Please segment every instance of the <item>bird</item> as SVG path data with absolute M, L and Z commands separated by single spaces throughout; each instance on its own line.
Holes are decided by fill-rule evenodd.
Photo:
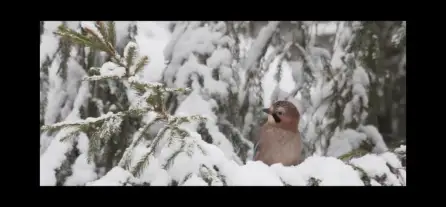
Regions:
M 253 161 L 261 161 L 269 166 L 278 163 L 280 163 L 285 166 L 299 165 L 301 161 L 302 146 L 301 139 L 298 129 L 298 126 L 300 118 L 299 112 L 295 105 L 288 101 L 277 101 L 268 108 L 263 109 L 262 111 L 268 114 L 268 121 L 260 127 L 255 133 L 254 138 L 255 143 Z

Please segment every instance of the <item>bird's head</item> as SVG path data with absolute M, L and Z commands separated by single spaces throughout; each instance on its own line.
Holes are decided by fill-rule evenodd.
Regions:
M 297 127 L 299 123 L 300 115 L 295 105 L 288 101 L 276 101 L 270 108 L 266 108 L 262 110 L 268 114 L 268 124 L 269 124 L 288 130 L 295 132 L 297 132 Z

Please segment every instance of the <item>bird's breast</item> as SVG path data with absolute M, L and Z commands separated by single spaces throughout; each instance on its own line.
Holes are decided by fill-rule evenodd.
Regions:
M 278 128 L 274 127 L 268 127 L 266 126 L 262 128 L 260 136 L 259 145 L 258 155 L 256 156 L 256 160 L 260 160 L 269 165 L 277 163 L 281 163 L 284 165 L 294 165 L 299 163 L 301 154 L 301 141 L 299 135 L 296 133 Z

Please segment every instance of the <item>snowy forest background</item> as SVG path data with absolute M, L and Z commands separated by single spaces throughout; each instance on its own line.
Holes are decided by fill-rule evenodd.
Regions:
M 160 22 L 126 21 L 106 22 L 46 21 L 40 23 L 40 186 L 66 185 L 177 186 L 197 185 L 210 186 L 239 185 L 304 185 L 308 186 L 343 185 L 406 186 L 406 21 L 337 22 L 333 21 L 243 21 L 237 22 L 225 21 Z M 304 162 L 297 166 L 285 167 L 280 164 L 270 166 L 252 161 L 253 131 L 265 121 L 266 116 L 260 110 L 277 100 L 289 100 L 297 106 L 301 115 L 299 128 L 304 144 Z

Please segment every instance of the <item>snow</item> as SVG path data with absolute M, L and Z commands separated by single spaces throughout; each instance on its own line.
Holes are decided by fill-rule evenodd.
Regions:
M 299 80 L 300 76 L 301 66 L 301 62 L 281 62 L 282 71 L 281 81 L 277 82 L 274 77 L 278 70 L 278 66 L 280 57 L 276 57 L 271 63 L 269 67 L 262 80 L 262 86 L 264 91 L 263 96 L 263 100 L 264 107 L 269 107 L 272 99 L 277 98 L 277 100 L 282 100 L 289 96 L 289 93 L 295 88 L 297 84 L 301 84 L 295 79 Z
M 97 180 L 92 182 L 87 183 L 87 186 L 122 186 L 125 182 L 134 177 L 129 172 L 120 167 L 114 167 L 104 176 Z
M 86 90 L 85 86 L 80 87 L 82 77 L 86 75 L 85 71 L 74 58 L 70 58 L 67 63 L 68 68 L 71 68 L 67 72 L 67 77 L 65 82 L 66 92 L 66 96 L 65 103 L 61 110 L 61 117 L 66 118 L 73 108 L 78 109 L 83 102 L 88 95 L 88 91 L 85 91 Z M 74 101 L 78 99 L 79 104 L 73 107 Z M 71 55 L 71 57 L 75 57 L 75 55 Z M 83 91 L 78 91 L 82 89 Z
M 388 149 L 387 146 L 384 141 L 383 138 L 376 127 L 372 125 L 368 125 L 364 126 L 360 126 L 359 128 L 359 131 L 361 131 L 367 135 L 367 136 L 372 142 L 375 145 L 372 151 L 372 152 L 377 153 L 382 153 L 389 150 Z
M 135 37 L 136 42 L 139 47 L 139 52 L 140 56 L 148 56 L 150 60 L 148 64 L 144 67 L 143 74 L 145 80 L 152 82 L 160 80 L 164 69 L 166 67 L 163 54 L 161 50 L 165 47 L 170 39 L 171 35 L 167 30 L 164 25 L 167 22 L 157 22 L 139 21 L 135 24 L 137 25 L 138 33 Z
M 74 140 L 70 139 L 63 141 L 60 140 L 70 133 L 74 129 L 66 128 L 59 131 L 55 137 L 50 143 L 48 147 L 44 153 L 40 157 L 40 186 L 54 186 L 56 183 L 56 179 L 55 170 L 59 168 L 66 158 L 66 153 L 73 149 L 73 141 Z M 77 110 L 75 110 L 66 118 L 68 122 L 69 121 L 79 120 L 79 115 Z
M 246 59 L 244 63 L 244 69 L 250 70 L 254 66 L 256 61 L 259 59 L 262 52 L 263 48 L 265 48 L 268 41 L 271 37 L 275 31 L 279 24 L 279 21 L 272 21 L 268 23 L 268 25 L 263 28 L 262 28 L 253 44 L 252 43 L 251 48 L 248 53 Z
M 402 169 L 398 169 L 398 171 L 400 175 L 400 179 L 403 186 L 407 185 L 406 184 L 406 170 Z
M 322 35 L 335 34 L 337 29 L 337 22 L 333 21 L 328 21 L 330 22 L 320 22 L 317 24 L 312 26 L 310 30 L 312 33 L 316 33 L 318 35 Z
M 363 100 L 363 104 L 366 105 L 368 104 L 368 98 L 367 89 L 366 89 L 369 85 L 369 79 L 367 74 L 364 68 L 360 67 L 356 69 L 355 68 L 353 75 L 353 86 L 352 93 L 355 95 L 360 96 Z
M 406 145 L 402 145 L 396 149 L 395 150 L 396 153 L 406 153 Z
M 66 80 L 63 79 L 58 72 L 61 64 L 61 55 L 57 54 L 48 70 L 49 80 L 49 85 L 47 97 L 47 102 L 44 117 L 44 124 L 49 125 L 54 123 L 59 120 L 65 120 L 72 112 L 72 110 L 77 110 L 85 103 L 86 99 L 90 95 L 88 91 L 88 83 L 81 83 L 81 79 L 86 73 L 73 57 L 75 54 L 72 49 L 71 56 L 67 61 L 67 65 L 70 69 L 66 71 Z M 43 134 L 41 137 L 41 153 L 45 152 L 46 149 L 54 137 Z M 42 44 L 46 44 L 46 42 L 42 42 Z
M 225 183 L 230 186 L 281 186 L 285 185 L 304 186 L 309 185 L 311 179 L 319 180 L 319 186 L 363 186 L 364 184 L 360 177 L 360 172 L 355 170 L 349 165 L 336 158 L 319 156 L 312 156 L 308 158 L 298 166 L 285 167 L 280 164 L 276 164 L 268 166 L 259 161 L 254 162 L 248 161 L 245 165 L 241 165 L 227 158 L 222 151 L 218 147 L 190 137 L 183 140 L 187 142 L 185 150 L 179 153 L 174 160 L 170 163 L 170 167 L 167 171 L 161 168 L 166 165 L 167 158 L 171 157 L 177 147 L 181 147 L 181 142 L 173 142 L 169 148 L 165 143 L 161 154 L 155 157 L 150 157 L 149 161 L 149 165 L 144 171 L 140 178 L 134 178 L 122 169 L 117 167 L 102 178 L 94 182 L 94 185 L 120 185 L 127 180 L 139 180 L 139 182 L 147 182 L 153 185 L 168 185 L 170 179 L 178 181 L 183 186 L 206 186 L 208 185 L 203 178 L 203 165 L 210 169 L 216 166 L 219 170 L 217 174 L 221 174 L 225 179 Z M 384 173 L 389 177 L 385 184 L 400 185 L 399 179 L 386 168 L 386 161 L 375 155 L 367 155 L 363 157 L 353 159 L 350 163 L 366 171 L 371 178 Z M 134 157 L 140 157 L 148 151 L 141 145 L 135 149 Z M 211 185 L 221 185 L 218 175 L 208 172 L 210 177 L 214 178 Z M 372 179 L 371 185 L 382 185 Z M 197 149 L 198 145 L 202 147 L 203 152 Z M 400 173 L 402 177 L 405 176 L 405 171 Z M 390 155 L 382 155 L 386 157 Z
M 84 134 L 83 134 L 79 136 L 78 141 L 77 147 L 81 153 L 77 158 L 73 166 L 72 165 L 73 174 L 65 180 L 65 185 L 69 186 L 84 185 L 85 183 L 93 181 L 97 179 L 97 175 L 95 171 L 95 165 L 92 163 L 88 163 L 87 159 L 88 147 L 89 142 L 88 137 Z
M 57 31 L 58 26 L 62 24 L 60 21 L 45 21 L 44 24 L 44 32 L 41 36 L 40 53 L 40 67 L 41 67 L 47 56 L 51 58 L 56 51 L 58 47 L 58 39 L 59 39 L 53 32 Z
M 159 159 L 155 159 L 153 156 L 149 156 L 148 164 L 149 162 L 149 164 L 146 169 L 144 169 L 140 177 L 133 180 L 137 180 L 140 182 L 146 182 L 151 184 L 151 186 L 164 186 L 168 185 L 170 178 L 169 174 L 163 169 L 159 161 Z M 147 153 L 149 152 L 148 148 L 143 145 L 139 145 L 134 148 L 133 152 L 132 161 L 130 166 L 135 166 L 138 161 Z
M 186 83 L 188 80 L 189 74 L 192 74 L 192 78 L 199 78 L 196 76 L 201 75 L 204 81 L 204 86 L 210 94 L 215 93 L 221 94 L 223 96 L 227 96 L 227 90 L 228 84 L 222 81 L 218 81 L 212 78 L 212 68 L 199 64 L 197 58 L 191 54 L 188 59 L 183 65 L 183 66 L 178 69 L 176 76 L 177 78 L 175 82 L 177 87 L 186 87 Z
M 53 61 L 49 69 L 49 87 L 47 97 L 47 103 L 45 111 L 46 111 L 44 118 L 45 124 L 52 124 L 56 122 L 61 109 L 60 107 L 63 103 L 66 93 L 64 89 L 65 85 L 64 80 L 57 75 L 61 59 L 58 54 Z
M 393 174 L 387 166 L 385 160 L 378 156 L 373 154 L 368 154 L 364 156 L 359 158 L 355 158 L 350 161 L 351 164 L 355 166 L 360 168 L 366 172 L 369 177 L 373 178 L 380 177 L 384 175 L 386 176 L 386 178 L 384 182 L 384 184 L 388 185 L 399 186 L 401 185 L 397 176 Z
M 40 186 L 52 186 L 56 185 L 56 179 L 55 170 L 59 168 L 62 163 L 66 158 L 65 153 L 71 150 L 73 146 L 70 140 L 64 142 L 60 141 L 62 137 L 70 132 L 69 129 L 64 129 L 59 132 L 55 138 L 50 144 L 44 153 L 40 156 Z
M 375 180 L 373 179 L 371 179 L 371 185 L 374 186 L 383 186 Z
M 170 177 L 166 170 L 162 169 L 160 165 L 158 164 L 157 159 L 152 159 L 152 160 L 148 162 L 150 163 L 146 170 L 145 170 L 143 175 L 141 176 L 141 180 L 147 182 L 151 183 L 151 186 L 166 186 L 170 180 Z
M 55 124 L 49 125 L 51 127 L 58 127 L 68 125 L 74 126 L 79 125 L 83 125 L 91 123 L 93 123 L 116 117 L 122 116 L 123 114 L 122 112 L 116 113 L 116 114 L 112 112 L 108 112 L 108 113 L 99 117 L 89 117 L 84 120 L 70 121 L 65 121 L 59 122 Z
M 126 60 L 128 59 L 130 55 L 129 52 L 132 47 L 134 51 L 133 50 L 132 58 L 134 59 L 139 52 L 139 48 L 138 44 L 132 41 L 130 41 L 126 46 L 124 49 L 124 59 Z M 133 75 L 134 75 L 134 67 L 131 67 L 130 74 Z M 136 61 L 133 61 L 133 63 L 134 65 Z
M 124 47 L 124 41 L 128 35 L 129 33 L 129 26 L 130 26 L 132 22 L 130 21 L 115 21 L 116 37 L 116 45 Z
M 217 146 L 205 143 L 200 140 L 190 138 L 186 139 L 187 145 L 186 149 L 192 147 L 189 154 L 188 150 L 179 153 L 173 162 L 171 167 L 167 171 L 161 168 L 166 164 L 166 159 L 172 155 L 174 147 L 164 147 L 161 153 L 157 158 L 150 157 L 148 166 L 139 178 L 135 178 L 127 171 L 119 167 L 115 167 L 103 177 L 86 185 L 93 186 L 120 186 L 129 180 L 141 182 L 147 182 L 154 186 L 158 185 L 163 186 L 167 185 L 171 179 L 179 181 L 182 186 L 206 186 L 208 185 L 199 174 L 202 172 L 201 164 L 209 167 L 216 166 L 219 168 L 219 172 L 225 177 L 226 184 L 232 186 L 281 186 L 285 184 L 290 185 L 303 186 L 308 185 L 311 178 L 319 180 L 319 186 L 360 186 L 364 185 L 359 176 L 359 172 L 355 171 L 352 167 L 335 158 L 331 157 L 312 156 L 308 158 L 298 166 L 285 167 L 280 164 L 275 164 L 270 167 L 259 161 L 254 162 L 249 161 L 244 165 L 240 165 L 229 159 L 225 155 Z M 385 168 L 386 164 L 386 160 L 393 162 L 391 154 L 382 154 L 381 156 L 369 155 L 359 158 L 352 159 L 350 163 L 366 171 L 370 177 L 379 176 L 383 174 L 387 175 L 386 185 L 400 185 L 399 178 L 391 173 L 389 169 Z M 83 180 L 78 182 L 73 178 L 69 178 L 67 183 L 74 184 L 86 182 L 95 176 L 92 172 L 89 167 L 85 165 L 75 164 L 75 173 L 79 174 L 83 173 Z M 142 144 L 134 149 L 134 160 L 133 165 L 143 155 L 148 151 Z M 371 185 L 380 185 L 377 181 L 371 180 Z M 205 152 L 195 149 L 199 144 Z M 405 171 L 400 173 L 404 180 L 405 180 Z M 219 185 L 220 181 L 216 180 L 212 185 Z M 172 144 L 179 147 L 180 142 Z M 86 169 L 82 173 L 81 169 Z M 185 179 L 190 174 L 190 178 Z
M 138 32 L 134 38 L 135 42 L 128 43 L 124 50 L 124 54 L 132 44 L 137 47 L 139 53 L 137 59 L 146 54 L 150 61 L 140 74 L 136 74 L 128 79 L 127 87 L 132 83 L 145 84 L 148 88 L 157 86 L 162 77 L 173 92 L 175 88 L 186 87 L 190 75 L 192 80 L 191 93 L 186 96 L 179 96 L 177 109 L 174 115 L 179 116 L 200 115 L 207 118 L 205 125 L 212 137 L 212 144 L 205 143 L 196 131 L 199 122 L 184 123 L 178 126 L 188 132 L 189 136 L 183 139 L 173 136 L 169 132 L 161 139 L 153 157 L 149 156 L 148 164 L 139 177 L 134 177 L 129 171 L 117 166 L 110 171 L 97 173 L 96 165 L 87 163 L 88 139 L 82 132 L 75 140 L 80 153 L 72 166 L 73 174 L 66 179 L 64 185 L 120 186 L 129 181 L 140 183 L 148 183 L 152 186 L 167 186 L 174 180 L 182 186 L 207 186 L 210 178 L 212 186 L 228 185 L 233 186 L 278 186 L 289 185 L 302 186 L 309 185 L 311 179 L 320 180 L 319 185 L 324 186 L 342 185 L 346 186 L 360 186 L 364 184 L 360 177 L 361 173 L 351 165 L 362 168 L 370 178 L 371 186 L 390 185 L 405 185 L 406 172 L 396 154 L 389 152 L 377 129 L 372 126 L 360 126 L 357 130 L 349 129 L 336 132 L 331 141 L 332 145 L 328 149 L 327 157 L 312 155 L 297 166 L 284 167 L 280 164 L 268 166 L 259 161 L 248 161 L 244 164 L 234 151 L 232 143 L 221 133 L 216 124 L 219 118 L 214 111 L 217 106 L 215 95 L 219 95 L 220 101 L 225 100 L 229 90 L 237 91 L 240 85 L 232 76 L 239 75 L 242 82 L 246 79 L 230 50 L 224 46 L 234 44 L 232 39 L 219 31 L 224 29 L 224 24 L 200 26 L 199 22 L 177 23 L 174 34 L 167 31 L 165 22 L 122 22 L 116 22 L 118 44 L 128 35 L 128 27 L 136 24 Z M 86 75 L 84 69 L 73 59 L 69 60 L 68 80 L 62 80 L 57 73 L 60 63 L 60 57 L 56 55 L 55 59 L 49 69 L 49 80 L 48 103 L 45 115 L 45 124 L 54 124 L 61 115 L 61 122 L 52 126 L 84 124 L 122 115 L 109 113 L 96 118 L 88 118 L 83 121 L 79 120 L 80 113 L 79 108 L 84 105 L 90 96 L 89 82 L 79 80 Z M 278 69 L 279 57 L 267 61 L 272 61 L 262 80 L 263 94 L 255 94 L 263 97 L 265 107 L 269 106 L 271 99 L 289 99 L 303 112 L 302 94 L 298 93 L 296 97 L 288 97 L 290 92 L 303 86 L 303 61 L 287 61 L 280 63 L 282 68 L 282 79 L 277 81 L 273 78 Z M 60 142 L 60 138 L 70 130 L 63 129 L 55 137 L 41 134 L 41 152 L 40 181 L 41 185 L 56 185 L 55 172 L 66 158 L 65 153 L 73 149 L 73 141 Z M 305 139 L 324 139 L 316 133 L 315 122 L 322 119 L 324 127 L 333 120 L 324 118 L 329 105 L 321 101 L 332 93 L 330 84 L 320 82 L 311 89 L 312 104 L 321 107 L 308 109 L 309 114 L 302 114 L 302 122 L 309 122 L 308 131 Z M 255 70 L 256 60 L 260 58 L 263 48 L 267 47 L 267 57 L 276 49 L 266 45 L 268 39 L 273 35 L 279 22 L 271 22 L 253 39 L 239 39 L 245 46 L 240 49 L 244 69 Z M 351 121 L 359 101 L 359 97 L 363 97 L 365 106 L 368 104 L 367 91 L 370 81 L 364 68 L 358 67 L 353 72 L 351 83 L 355 101 L 349 102 L 343 112 L 347 122 Z M 45 29 L 42 39 L 40 60 L 42 65 L 43 60 L 53 55 L 57 48 L 58 40 L 52 33 L 61 22 L 45 22 Z M 369 139 L 375 144 L 374 153 L 350 160 L 347 164 L 336 158 L 358 147 L 361 141 Z M 310 47 L 308 52 L 311 58 L 314 71 L 319 79 L 321 66 L 319 56 L 330 58 L 328 51 L 318 48 Z M 126 69 L 108 61 L 100 69 L 101 77 L 108 76 L 122 77 L 126 75 Z M 149 141 L 144 139 L 133 143 L 137 146 L 132 150 L 131 167 L 148 152 Z M 335 47 L 332 62 L 334 70 L 346 69 L 340 58 L 345 54 L 342 47 Z M 336 33 L 337 25 L 333 22 L 317 25 L 318 34 Z M 347 30 L 337 34 L 337 44 L 345 44 L 352 32 Z M 130 90 L 126 90 L 132 107 L 137 107 L 137 96 Z M 166 123 L 160 123 L 150 129 L 150 134 L 156 134 Z M 213 69 L 219 69 L 220 81 L 212 78 Z M 155 117 L 155 113 L 149 113 L 144 117 L 145 123 Z M 81 25 L 96 31 L 91 22 L 82 22 Z M 171 162 L 166 162 L 178 149 L 182 149 Z M 244 118 L 248 122 L 252 122 L 254 114 L 250 113 Z M 405 144 L 394 151 L 398 153 L 405 152 Z M 383 183 L 375 177 L 384 175 L 388 177 Z M 387 165 L 397 170 L 398 174 L 392 174 Z M 71 22 L 69 28 L 77 28 L 77 23 Z M 201 56 L 207 56 L 206 63 L 202 62 Z M 316 146 L 318 153 L 322 151 L 321 146 Z M 249 101 L 258 100 L 253 95 Z M 203 78 L 203 87 L 198 81 Z M 165 60 L 170 61 L 166 68 Z M 148 92 L 142 98 L 147 98 Z
M 346 129 L 346 130 L 336 133 L 331 139 L 331 143 L 328 149 L 327 154 L 327 155 L 331 156 L 338 157 L 345 154 L 350 152 L 353 150 L 358 149 L 361 144 L 363 140 L 364 142 L 367 138 L 366 134 L 360 133 L 354 130 L 350 129 Z
M 271 170 L 270 170 L 268 166 L 263 163 L 258 161 L 254 162 L 248 161 L 246 165 L 238 167 L 231 166 L 235 168 L 232 172 L 227 172 L 228 180 L 227 179 L 228 185 L 239 186 L 279 186 L 283 185 L 279 177 Z M 222 170 L 227 170 L 226 168 Z
M 230 66 L 232 62 L 232 55 L 228 48 L 220 48 L 216 50 L 215 50 L 207 61 L 207 66 L 210 68 L 216 68 L 222 66 L 220 65 Z
M 111 62 L 105 62 L 100 69 L 100 72 L 101 76 L 112 76 L 123 77 L 126 73 L 126 69 L 123 67 L 121 67 L 115 63 Z
M 271 166 L 282 178 L 285 182 L 291 185 L 307 185 L 310 178 L 315 178 L 321 181 L 319 184 L 321 186 L 360 186 L 364 185 L 356 171 L 352 167 L 333 157 L 329 157 L 311 156 L 299 165 L 295 167 L 290 167 L 288 168 L 284 167 L 280 164 L 278 164 Z
M 154 182 L 161 181 L 161 185 L 167 185 L 167 181 L 168 177 L 178 181 L 184 180 L 187 175 L 192 175 L 182 184 L 188 186 L 196 186 L 209 185 L 199 176 L 200 170 L 200 163 L 209 166 L 214 165 L 218 167 L 220 172 L 225 178 L 226 184 L 232 186 L 283 186 L 284 184 L 300 186 L 308 185 L 311 177 L 320 181 L 319 186 L 360 186 L 364 185 L 359 176 L 359 173 L 350 166 L 335 158 L 315 156 L 310 157 L 298 166 L 285 167 L 280 164 L 275 164 L 270 167 L 259 161 L 254 162 L 249 161 L 244 165 L 237 165 L 234 161 L 228 160 L 216 146 L 201 142 L 197 142 L 205 149 L 206 156 L 194 150 L 192 157 L 185 152 L 178 154 L 171 167 L 167 172 L 161 169 L 156 159 L 152 158 L 149 162 L 150 164 L 146 171 L 145 180 Z M 157 159 L 164 160 L 174 152 L 169 148 L 165 148 L 162 153 Z M 213 185 L 219 185 L 217 180 Z
M 206 117 L 212 120 L 217 120 L 217 118 L 213 112 L 212 111 L 212 105 L 211 103 L 204 100 L 203 100 L 198 91 L 194 90 L 189 95 L 183 102 L 179 105 L 175 115 L 194 115 L 198 114 L 202 116 Z
M 401 162 L 398 158 L 396 154 L 390 152 L 387 152 L 380 154 L 380 158 L 381 156 L 388 164 L 394 168 L 402 168 L 402 166 Z
M 204 180 L 197 176 L 198 175 L 193 174 L 182 186 L 208 186 L 208 185 Z
M 91 31 L 95 34 L 104 42 L 103 36 L 102 35 L 99 31 L 97 27 L 95 26 L 95 22 L 93 21 L 82 21 L 81 23 L 81 27 L 85 29 L 87 29 Z

